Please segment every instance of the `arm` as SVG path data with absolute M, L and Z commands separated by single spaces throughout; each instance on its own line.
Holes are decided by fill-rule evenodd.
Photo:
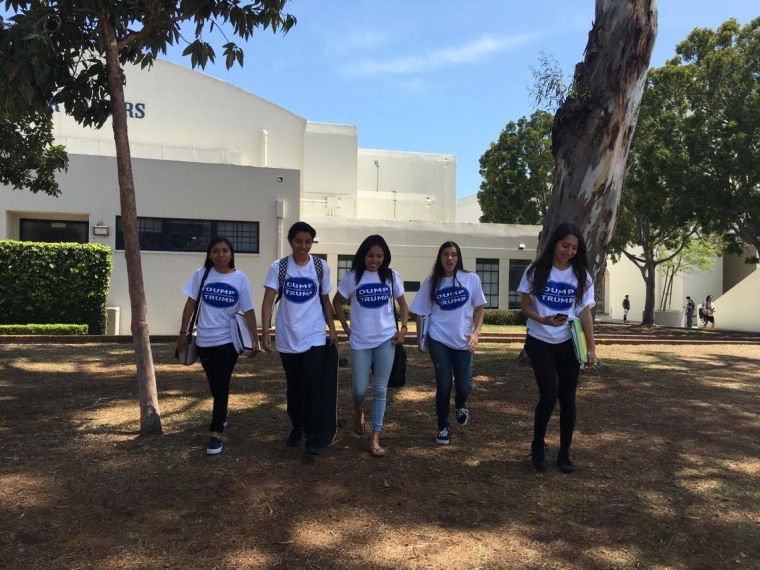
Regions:
M 326 294 L 321 296 L 321 302 L 324 309 L 327 324 L 329 331 L 330 342 L 332 345 L 337 346 L 338 342 L 336 329 L 335 329 L 333 309 L 329 299 L 329 295 Z
M 590 309 L 587 305 L 581 312 L 579 316 L 581 323 L 582 323 L 586 339 L 588 350 L 588 364 L 593 366 L 596 362 L 596 360 L 593 317 Z
M 181 324 L 176 349 L 179 351 L 184 350 L 187 344 L 187 338 L 188 328 L 196 303 L 192 298 L 188 297 L 182 312 Z
M 270 329 L 274 302 L 275 298 L 275 290 L 266 286 L 262 306 L 262 337 L 261 339 L 263 351 L 267 352 L 272 352 Z
M 473 319 L 473 331 L 468 335 L 466 335 L 468 339 L 468 347 L 470 352 L 474 352 L 479 340 L 479 336 L 484 320 L 484 304 L 474 308 Z
M 342 296 L 340 292 L 337 292 L 333 299 L 334 312 L 337 317 L 341 323 L 343 329 L 346 334 L 350 337 L 351 332 L 350 327 L 345 316 L 344 306 L 346 299 Z
M 253 341 L 252 346 L 254 352 L 254 356 L 260 352 L 260 347 L 258 333 L 258 329 L 256 317 L 254 309 L 250 309 L 244 313 L 248 326 L 252 334 Z
M 403 294 L 396 299 L 398 303 L 399 307 L 400 328 L 394 335 L 392 339 L 392 344 L 404 344 L 405 336 L 408 331 L 408 326 L 409 308 L 404 296 Z

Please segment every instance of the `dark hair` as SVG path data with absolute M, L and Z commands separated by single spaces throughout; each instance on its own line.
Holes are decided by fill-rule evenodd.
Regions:
M 581 301 L 587 287 L 587 250 L 584 238 L 579 227 L 571 223 L 561 223 L 554 230 L 544 248 L 528 270 L 528 277 L 533 282 L 531 293 L 539 296 L 544 290 L 550 274 L 553 263 L 554 251 L 557 243 L 569 235 L 574 235 L 578 240 L 578 248 L 576 253 L 570 261 L 573 272 L 578 282 L 575 299 L 576 303 Z
M 365 260 L 369 250 L 375 246 L 379 246 L 383 252 L 383 261 L 378 269 L 378 273 L 381 283 L 385 283 L 386 281 L 390 281 L 392 275 L 390 270 L 391 254 L 388 245 L 382 236 L 378 235 L 370 235 L 361 243 L 356 252 L 352 261 L 351 269 L 355 274 L 356 285 L 358 284 L 366 269 Z
M 205 268 L 213 267 L 213 262 L 210 258 L 210 253 L 213 247 L 217 244 L 221 242 L 225 243 L 229 247 L 231 254 L 230 262 L 229 263 L 229 267 L 233 269 L 235 268 L 234 259 L 234 248 L 232 242 L 227 238 L 222 236 L 218 236 L 211 241 L 207 249 L 206 255 L 206 259 L 204 265 Z
M 293 224 L 290 228 L 287 236 L 288 242 L 291 242 L 297 233 L 306 232 L 310 234 L 313 240 L 316 236 L 316 230 L 312 226 L 305 222 L 300 221 Z
M 435 298 L 436 292 L 441 281 L 445 275 L 445 271 L 441 262 L 441 256 L 444 250 L 453 247 L 455 248 L 458 256 L 457 263 L 454 274 L 454 283 L 456 283 L 456 271 L 464 271 L 461 250 L 458 244 L 452 241 L 447 241 L 442 244 L 439 249 L 437 255 L 430 278 L 431 280 L 430 297 L 431 303 L 435 303 Z

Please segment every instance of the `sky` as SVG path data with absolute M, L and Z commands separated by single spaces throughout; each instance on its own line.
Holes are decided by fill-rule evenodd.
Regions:
M 285 9 L 297 18 L 297 25 L 286 35 L 260 31 L 245 45 L 245 67 L 226 70 L 220 47 L 216 64 L 207 66 L 204 72 L 262 97 L 310 121 L 356 125 L 361 148 L 455 154 L 457 159 L 457 198 L 477 193 L 480 185 L 479 158 L 498 137 L 505 125 L 536 110 L 529 90 L 534 82 L 531 69 L 538 66 L 541 52 L 557 60 L 568 78 L 577 62 L 581 62 L 594 16 L 594 0 L 467 0 L 289 0 Z M 675 54 L 675 46 L 697 27 L 714 29 L 732 16 L 744 25 L 760 15 L 758 0 L 658 0 L 658 34 L 650 66 L 660 66 Z M 181 47 L 170 50 L 166 59 L 190 67 L 189 58 L 181 57 Z

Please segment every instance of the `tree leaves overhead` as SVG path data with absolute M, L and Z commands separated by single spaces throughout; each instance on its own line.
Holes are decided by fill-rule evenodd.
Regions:
M 529 118 L 523 117 L 516 123 L 510 121 L 501 133 L 497 142 L 493 143 L 480 159 L 480 174 L 483 178 L 477 197 L 483 213 L 480 222 L 527 224 L 538 224 L 542 222 L 551 198 L 554 162 L 551 152 L 551 133 L 553 116 L 544 111 L 536 111 Z

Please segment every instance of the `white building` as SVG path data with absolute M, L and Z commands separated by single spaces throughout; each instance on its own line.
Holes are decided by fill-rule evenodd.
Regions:
M 252 278 L 257 303 L 261 302 L 263 280 L 270 262 L 290 252 L 285 235 L 291 224 L 303 218 L 317 228 L 319 241 L 312 253 L 325 256 L 332 270 L 333 285 L 344 274 L 359 243 L 370 233 L 383 234 L 392 249 L 393 266 L 405 279 L 409 300 L 430 271 L 440 243 L 453 238 L 462 247 L 465 267 L 481 274 L 490 307 L 515 308 L 520 304 L 514 289 L 537 244 L 538 226 L 478 224 L 479 207 L 458 207 L 456 199 L 456 156 L 358 148 L 357 127 L 310 122 L 261 98 L 206 75 L 160 60 L 150 71 L 128 68 L 126 94 L 145 284 L 151 334 L 176 334 L 184 301 L 180 289 L 190 274 L 203 263 L 206 244 L 215 235 L 227 235 L 236 246 L 236 264 Z M 109 124 L 100 130 L 84 129 L 61 111 L 54 114 L 56 141 L 66 145 L 71 162 L 68 171 L 57 176 L 63 193 L 57 198 L 2 188 L 4 216 L 0 216 L 0 237 L 34 241 L 102 242 L 115 250 L 109 305 L 120 311 L 118 328 L 111 310 L 110 332 L 129 335 L 130 309 L 120 224 L 120 207 L 113 134 Z M 624 294 L 629 294 L 635 311 L 643 305 L 643 281 L 630 262 L 610 266 L 600 300 L 602 308 L 614 317 Z M 725 287 L 721 266 L 710 276 L 678 290 L 699 300 L 709 293 L 719 298 Z M 719 326 L 729 327 L 729 312 L 718 298 Z M 729 328 L 744 328 L 743 311 Z M 753 321 L 747 330 L 759 329 Z

